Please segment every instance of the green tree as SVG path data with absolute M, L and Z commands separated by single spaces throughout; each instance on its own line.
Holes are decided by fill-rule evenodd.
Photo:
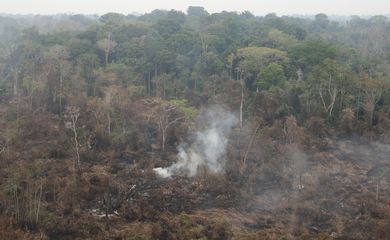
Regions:
M 105 38 L 100 40 L 96 43 L 98 48 L 104 51 L 105 55 L 105 66 L 109 65 L 108 64 L 109 55 L 111 54 L 115 47 L 116 47 L 117 43 L 111 39 L 111 34 L 109 34 L 108 38 Z
M 268 37 L 270 41 L 271 41 L 274 48 L 277 48 L 286 49 L 286 50 L 292 46 L 298 43 L 298 40 L 293 36 L 285 33 L 277 29 L 273 29 L 268 33 Z
M 197 6 L 191 6 L 189 7 L 188 7 L 187 11 L 187 15 L 190 16 L 197 17 L 201 17 L 208 16 L 209 14 L 203 7 Z
M 96 96 L 97 90 L 96 81 L 96 77 L 94 73 L 94 71 L 99 65 L 99 60 L 97 54 L 88 53 L 87 54 L 83 54 L 78 58 L 80 75 L 85 78 L 87 85 L 87 94 L 90 96 Z
M 170 35 L 178 33 L 182 28 L 185 22 L 185 14 L 179 11 L 172 10 L 170 11 L 169 11 L 165 17 L 157 22 L 154 27 L 155 27 L 157 31 L 162 35 L 160 36 L 166 37 L 170 36 Z
M 339 63 L 333 60 L 329 59 L 325 59 L 322 63 L 314 67 L 312 71 L 309 76 L 309 81 L 311 88 L 312 92 L 315 93 L 315 97 L 317 100 L 319 96 L 319 98 L 323 109 L 325 113 L 327 113 L 329 117 L 332 117 L 333 112 L 336 105 L 337 100 L 342 100 L 342 98 L 345 94 L 345 92 L 351 90 L 348 86 L 352 81 L 351 76 L 348 72 L 346 68 Z
M 255 81 L 261 70 L 267 66 L 271 63 L 276 62 L 274 63 L 282 64 L 288 61 L 287 53 L 283 51 L 277 49 L 273 49 L 264 47 L 249 47 L 245 48 L 237 49 L 236 59 L 238 63 L 237 66 L 237 73 L 240 72 L 241 76 L 245 79 L 246 83 L 250 86 L 256 83 Z
M 219 74 L 222 70 L 224 66 L 223 62 L 219 59 L 218 55 L 212 52 L 208 52 L 203 54 L 202 55 L 198 60 L 195 66 L 195 70 L 193 72 L 192 77 L 194 80 L 194 89 L 198 91 L 199 84 L 200 86 L 202 82 L 207 80 L 208 76 L 210 76 L 214 74 Z
M 270 64 L 260 71 L 260 72 L 257 79 L 257 83 L 261 90 L 268 90 L 273 87 L 280 86 L 286 81 L 286 77 L 282 66 L 276 63 L 270 63 Z
M 320 39 L 310 39 L 300 43 L 289 50 L 289 55 L 293 62 L 297 68 L 301 68 L 304 72 L 304 73 L 308 73 L 310 70 L 310 68 L 323 62 L 326 58 L 333 59 L 337 56 L 337 50 L 335 46 Z

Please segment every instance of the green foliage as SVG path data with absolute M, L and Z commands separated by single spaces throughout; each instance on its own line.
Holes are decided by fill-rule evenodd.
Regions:
M 43 161 L 34 161 L 33 163 L 27 164 L 22 167 L 14 163 L 8 170 L 9 175 L 6 182 L 1 187 L 1 191 L 7 196 L 8 206 L 9 207 L 8 211 L 16 216 L 17 225 L 27 228 L 32 228 L 40 223 L 42 194 L 43 188 L 43 181 L 42 179 L 44 176 L 42 171 Z
M 256 66 L 260 66 L 274 61 L 282 61 L 286 60 L 287 56 L 287 53 L 283 51 L 276 49 L 269 48 L 263 47 L 246 47 L 248 48 L 244 48 L 238 49 L 237 53 L 237 57 L 253 64 Z
M 263 47 L 249 47 L 243 48 L 237 50 L 236 60 L 237 62 L 236 73 L 241 75 L 241 77 L 245 80 L 247 85 L 253 87 L 253 85 L 256 85 L 256 80 L 263 68 L 274 62 L 280 64 L 282 64 L 288 61 L 287 53 L 281 50 Z
M 130 97 L 134 98 L 138 98 L 144 96 L 146 92 L 145 89 L 145 87 L 143 86 L 129 85 L 127 89 Z
M 223 66 L 223 64 L 221 60 L 219 59 L 218 55 L 212 52 L 209 52 L 202 55 L 197 63 L 196 67 L 200 74 L 208 76 L 211 75 L 218 73 L 222 70 Z
M 261 90 L 267 90 L 271 88 L 272 87 L 280 86 L 286 81 L 286 77 L 282 66 L 276 63 L 271 63 L 263 69 L 261 71 L 259 75 L 258 74 L 257 83 Z
M 268 37 L 274 46 L 274 47 L 278 48 L 287 49 L 292 46 L 298 43 L 298 40 L 293 36 L 285 33 L 277 29 L 273 29 L 268 33 Z
M 68 46 L 70 58 L 75 61 L 80 58 L 81 55 L 90 53 L 93 45 L 90 40 L 85 39 L 73 38 L 66 43 L 67 48 Z
M 82 107 L 84 100 L 90 97 L 102 97 L 106 88 L 115 85 L 124 90 L 122 102 L 135 101 L 147 97 L 155 97 L 165 99 L 182 99 L 188 101 L 179 105 L 193 118 L 197 113 L 187 106 L 200 106 L 209 102 L 228 102 L 234 111 L 239 108 L 241 99 L 240 84 L 244 83 L 243 100 L 244 115 L 251 116 L 250 109 L 258 107 L 254 100 L 258 90 L 268 92 L 267 99 L 284 107 L 269 107 L 270 111 L 279 112 L 292 111 L 303 118 L 327 112 L 337 121 L 344 109 L 349 108 L 359 113 L 357 118 L 364 118 L 370 97 L 376 105 L 374 111 L 387 111 L 388 99 L 384 98 L 386 91 L 379 91 L 375 83 L 386 80 L 389 75 L 389 24 L 385 16 L 374 16 L 369 19 L 353 17 L 346 24 L 340 24 L 324 14 L 317 14 L 312 20 L 293 17 L 279 17 L 275 14 L 269 14 L 264 17 L 257 17 L 250 13 L 225 12 L 210 14 L 202 7 L 190 6 L 186 12 L 158 10 L 139 16 L 108 13 L 100 17 L 79 15 L 48 17 L 46 23 L 36 21 L 26 25 L 27 20 L 5 16 L 0 19 L 0 89 L 2 102 L 10 101 L 17 96 L 30 100 L 31 110 L 43 104 L 52 112 L 61 114 L 68 103 L 75 102 Z M 279 116 L 283 115 L 266 112 L 267 116 Z M 233 79 L 243 81 L 234 85 Z M 115 118 L 121 116 L 119 112 Z
M 300 43 L 294 47 L 289 51 L 291 58 L 295 64 L 299 67 L 306 69 L 321 63 L 327 58 L 334 59 L 336 56 L 337 50 L 335 46 L 320 39 L 309 39 L 302 43 Z
M 126 17 L 122 14 L 116 13 L 107 13 L 103 15 L 98 19 L 105 24 L 110 26 L 117 25 L 118 25 L 124 22 L 125 18 Z
M 155 26 L 154 26 L 159 33 L 163 36 L 166 37 L 170 35 L 178 33 L 182 28 L 182 24 L 183 25 L 185 21 L 185 17 L 184 13 L 178 11 L 172 10 L 167 13 L 167 14 L 164 18 L 158 21 Z
M 96 91 L 94 90 L 96 90 L 94 86 L 95 82 L 94 71 L 99 64 L 99 60 L 97 55 L 96 54 L 86 53 L 87 54 L 82 54 L 79 58 L 79 60 L 80 74 L 86 79 L 87 83 L 87 89 L 88 95 L 95 95 Z
M 28 95 L 32 95 L 38 88 L 39 86 L 39 82 L 29 77 L 27 77 L 23 79 L 23 81 L 22 85 L 25 90 L 26 91 Z
M 172 104 L 179 107 L 183 112 L 187 119 L 193 120 L 197 117 L 198 113 L 198 109 L 192 106 L 189 106 L 188 101 L 185 99 L 171 99 L 173 100 L 169 100 L 168 103 Z
M 191 6 L 189 7 L 188 7 L 187 11 L 187 15 L 189 16 L 200 17 L 204 17 L 209 15 L 209 14 L 203 7 L 195 6 Z

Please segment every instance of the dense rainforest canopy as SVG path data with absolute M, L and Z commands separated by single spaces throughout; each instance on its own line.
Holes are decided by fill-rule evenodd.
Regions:
M 389 22 L 385 16 L 376 16 L 366 19 L 354 16 L 343 22 L 330 21 L 325 14 L 317 14 L 313 20 L 269 14 L 263 17 L 257 17 L 248 12 L 239 13 L 225 12 L 210 14 L 201 7 L 190 7 L 187 12 L 157 10 L 144 15 L 138 16 L 109 13 L 99 17 L 78 15 L 40 16 L 2 16 L 0 20 L 1 72 L 0 89 L 2 102 L 8 102 L 16 97 L 29 98 L 33 109 L 42 108 L 49 112 L 61 114 L 67 105 L 72 105 L 93 99 L 105 99 L 116 87 L 126 96 L 110 107 L 115 110 L 126 101 L 149 97 L 157 97 L 165 100 L 184 99 L 194 106 L 219 102 L 233 104 L 240 102 L 240 95 L 236 100 L 232 95 L 238 83 L 244 82 L 244 120 L 252 117 L 256 97 L 264 95 L 278 102 L 278 117 L 293 115 L 301 121 L 314 116 L 321 116 L 332 126 L 339 127 L 345 109 L 352 110 L 358 123 L 365 121 L 367 129 L 377 125 L 380 113 L 387 113 L 388 109 L 389 37 Z

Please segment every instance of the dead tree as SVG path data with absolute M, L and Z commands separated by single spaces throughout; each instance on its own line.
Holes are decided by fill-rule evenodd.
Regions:
M 236 68 L 237 74 L 237 81 L 241 82 L 240 83 L 241 90 L 240 107 L 240 116 L 239 114 L 240 129 L 242 129 L 243 125 L 243 110 L 244 106 L 245 90 L 245 81 L 243 77 L 242 78 L 243 70 L 239 68 Z
M 390 173 L 390 165 L 386 164 L 378 164 L 372 168 L 367 172 L 367 176 L 372 178 L 375 179 L 376 187 L 375 200 L 375 204 L 377 204 L 379 200 L 379 196 L 381 180 L 387 175 Z
M 326 91 L 329 97 L 329 102 L 326 102 L 325 97 L 324 97 L 322 92 L 323 90 L 321 87 L 319 88 L 318 89 L 319 94 L 325 113 L 326 111 L 331 118 L 333 111 L 335 104 L 337 96 L 340 90 L 338 89 L 337 85 L 332 83 L 333 82 L 333 78 L 332 74 L 329 74 L 329 77 Z
M 105 55 L 105 64 L 107 67 L 108 63 L 108 59 L 110 54 L 113 50 L 116 47 L 117 43 L 111 39 L 111 34 L 109 33 L 107 38 L 102 39 L 97 42 L 97 44 L 98 48 L 104 51 Z
M 371 130 L 373 125 L 373 121 L 374 113 L 375 109 L 383 94 L 385 92 L 389 89 L 390 89 L 390 85 L 387 82 L 380 78 L 372 78 L 368 75 L 361 83 L 360 89 L 363 90 L 365 97 L 365 101 L 363 104 L 363 108 L 365 112 L 365 116 L 369 129 Z
M 301 129 L 298 125 L 296 118 L 293 116 L 291 115 L 286 118 L 283 130 L 283 133 L 286 145 L 287 144 L 292 144 L 298 140 L 298 137 L 302 135 L 303 134 Z
M 77 159 L 77 166 L 79 169 L 80 165 L 80 161 L 79 146 L 77 128 L 77 122 L 80 115 L 80 108 L 74 106 L 70 106 L 66 108 L 65 117 L 66 121 L 65 122 L 65 127 L 73 132 L 73 138 Z M 76 162 L 74 159 L 73 164 L 73 170 L 75 173 L 76 167 Z
M 174 124 L 184 119 L 186 117 L 178 115 L 180 116 L 176 116 L 177 111 L 177 107 L 176 106 L 168 105 L 163 104 L 160 108 L 157 114 L 158 123 L 162 141 L 161 146 L 163 152 L 165 151 L 165 147 L 166 143 L 168 128 Z
M 31 179 L 24 179 L 24 181 L 18 181 L 14 178 L 11 186 L 12 192 L 11 199 L 14 205 L 14 212 L 16 221 L 21 227 L 32 228 L 39 224 L 39 217 L 41 213 L 41 204 L 43 188 L 43 183 L 42 179 L 39 183 L 34 181 Z
M 246 167 L 246 161 L 248 157 L 249 153 L 256 138 L 258 132 L 261 126 L 261 124 L 258 124 L 251 138 L 244 155 L 242 159 L 242 162 L 240 171 L 242 174 Z
M 173 125 L 182 121 L 186 118 L 184 114 L 181 110 L 179 106 L 170 103 L 166 101 L 162 101 L 159 99 L 153 99 L 148 102 L 148 105 L 155 105 L 153 106 L 149 106 L 152 112 L 145 115 L 149 123 L 151 121 L 156 123 L 161 137 L 161 149 L 163 153 L 165 151 L 166 141 L 168 135 L 168 131 Z

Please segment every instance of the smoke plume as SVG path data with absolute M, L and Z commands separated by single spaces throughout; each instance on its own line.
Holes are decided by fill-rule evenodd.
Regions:
M 214 107 L 207 110 L 203 111 L 198 120 L 199 130 L 192 137 L 194 140 L 190 143 L 184 143 L 178 146 L 178 161 L 169 167 L 163 168 L 155 168 L 154 171 L 161 177 L 165 178 L 177 174 L 191 176 L 195 176 L 199 167 L 204 166 L 208 168 L 208 170 L 214 173 L 222 172 L 224 168 L 225 162 L 224 155 L 225 157 L 228 140 L 227 138 L 233 128 L 237 123 L 237 118 L 232 114 L 220 107 Z

